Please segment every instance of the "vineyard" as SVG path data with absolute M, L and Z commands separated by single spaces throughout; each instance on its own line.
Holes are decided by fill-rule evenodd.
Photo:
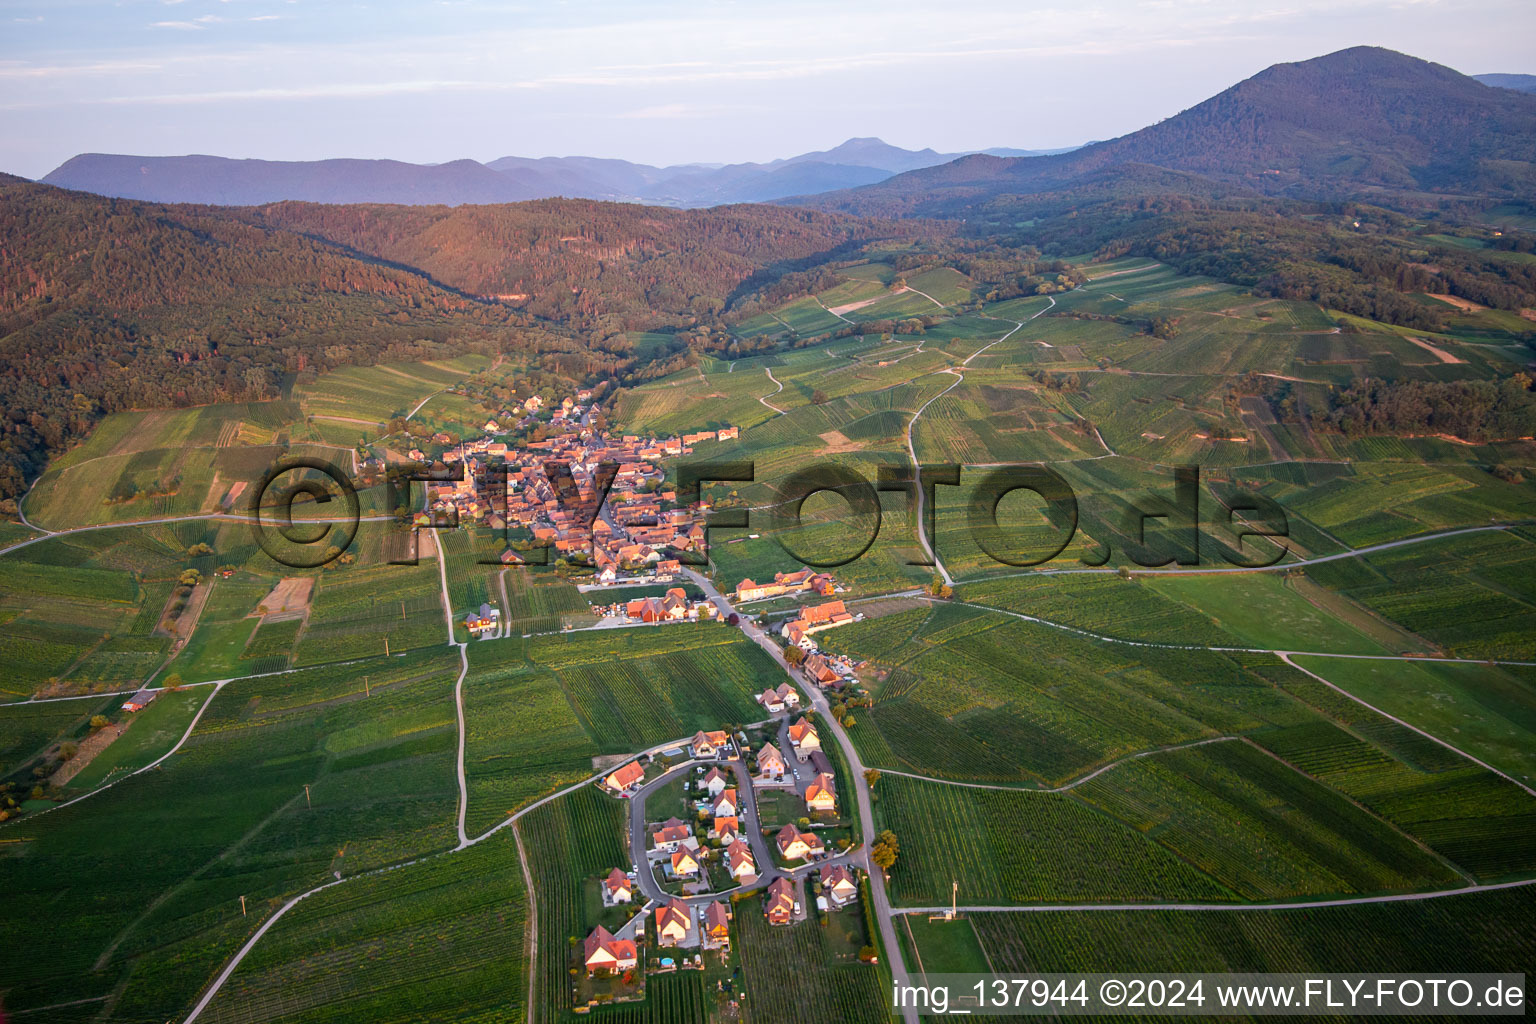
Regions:
M 1085 783 L 1073 792 L 1094 806 L 1153 836 L 1158 844 L 1203 871 L 1246 900 L 1264 900 L 1350 892 L 1363 893 L 1452 886 L 1462 879 L 1396 829 L 1324 786 L 1240 741 L 1167 752 L 1131 762 Z
M 812 920 L 781 926 L 768 925 L 763 913 L 761 897 L 755 895 L 735 905 L 735 921 L 747 997 L 746 1006 L 749 1019 L 764 1022 L 819 1020 L 881 1024 L 888 1020 L 886 995 L 875 967 L 861 964 L 828 967 L 829 951 L 819 925 Z
M 1528 888 L 1419 901 L 1316 909 L 1203 912 L 1151 911 L 1083 913 L 1001 913 L 969 915 L 990 963 L 997 972 L 1169 971 L 1254 972 L 1378 971 L 1437 972 L 1452 962 L 1458 971 L 1510 971 L 1536 962 L 1536 938 L 1528 924 L 1536 907 L 1536 895 Z
M 445 643 L 445 632 L 438 576 L 429 562 L 417 566 L 367 565 L 360 563 L 320 576 L 308 623 L 296 652 L 296 663 L 300 665 L 383 654 L 386 638 L 391 653 Z
M 606 875 L 611 869 L 630 862 L 624 838 L 624 813 L 627 805 L 588 787 L 539 807 L 515 825 L 526 853 L 536 895 L 538 938 L 533 981 L 535 1020 L 543 1021 L 566 1020 L 572 1007 L 570 966 L 574 965 L 572 938 L 579 940 L 589 932 L 582 883 L 589 877 Z
M 470 671 L 464 683 L 466 734 L 466 773 L 469 790 L 467 825 L 472 834 L 485 830 L 535 798 L 595 773 L 592 759 L 599 749 L 574 711 L 553 672 L 526 667 L 519 644 L 500 642 L 470 645 Z
M 1470 763 L 1440 745 L 1357 704 L 1299 673 L 1278 668 L 1270 670 L 1289 691 L 1339 723 L 1316 720 L 1255 734 L 1255 740 L 1266 749 L 1378 813 L 1482 881 L 1500 880 L 1536 867 L 1536 834 L 1531 797 L 1519 788 Z
M 1461 658 L 1536 659 L 1536 631 L 1532 630 L 1531 602 L 1536 599 L 1536 545 L 1511 531 L 1452 538 L 1444 541 L 1376 553 L 1365 558 L 1313 567 L 1308 573 L 1315 580 L 1362 603 L 1387 618 L 1431 640 L 1448 653 Z
M 224 1024 L 369 1020 L 391 1022 L 469 1018 L 480 1014 L 505 1019 L 523 1014 L 527 988 L 524 955 L 527 902 L 516 847 L 505 833 L 475 847 L 335 886 L 301 902 L 264 937 L 211 1002 L 202 1019 Z
M 1060 783 L 1126 754 L 1261 724 L 1277 699 L 1268 683 L 1221 653 L 1134 648 L 1087 639 L 1006 617 L 972 611 L 970 616 L 942 629 L 929 624 L 918 639 L 879 659 L 895 666 L 852 736 L 873 753 L 875 744 L 861 740 L 866 722 L 880 733 L 880 746 L 899 760 L 883 766 L 954 779 Z M 863 655 L 858 638 L 869 630 L 903 630 L 923 614 L 911 612 L 838 631 L 847 635 L 828 640 L 832 648 Z
M 876 827 L 894 831 L 901 840 L 900 858 L 891 873 L 891 895 L 897 905 L 939 906 L 950 901 L 951 881 L 959 881 L 959 902 L 989 905 L 1032 904 L 1059 902 L 1193 900 L 1222 903 L 1234 898 L 1227 888 L 1132 829 L 1069 795 L 974 789 L 885 775 L 877 782 Z
M 602 753 L 617 753 L 638 750 L 669 739 L 685 738 L 700 729 L 758 720 L 763 711 L 751 698 L 783 675 L 765 653 L 735 630 L 713 624 L 667 626 L 655 629 L 622 629 L 535 639 L 529 642 L 528 659 L 553 671 L 586 731 Z

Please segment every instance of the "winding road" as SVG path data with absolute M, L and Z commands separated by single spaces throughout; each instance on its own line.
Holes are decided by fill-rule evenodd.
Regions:
M 915 452 L 914 429 L 919 418 L 932 403 L 950 392 L 964 380 L 963 372 L 954 368 L 946 368 L 935 372 L 953 375 L 957 379 L 943 390 L 923 403 L 913 415 L 907 426 L 906 435 L 907 446 L 913 469 L 916 495 L 915 502 L 915 513 L 921 547 L 946 585 L 953 586 L 954 582 L 947 569 L 937 555 L 934 544 L 927 535 L 924 507 L 925 498 L 921 480 L 921 465 Z M 1047 296 L 1049 303 L 1021 322 L 1011 321 L 1016 325 L 1000 337 L 975 351 L 960 364 L 962 369 L 970 364 L 972 360 L 992 347 L 1005 341 L 1029 322 L 1055 306 L 1054 296 Z
M 783 416 L 786 411 L 769 402 L 767 399 L 780 393 L 784 390 L 784 385 L 775 378 L 770 367 L 764 366 L 765 372 L 769 379 L 776 384 L 776 390 L 770 393 L 766 396 L 759 397 L 759 402 L 778 414 Z

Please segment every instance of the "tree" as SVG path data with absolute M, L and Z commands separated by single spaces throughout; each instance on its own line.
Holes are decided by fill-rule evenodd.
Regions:
M 806 656 L 804 650 L 798 646 L 791 645 L 785 652 L 785 660 L 792 666 L 800 666 L 804 661 Z
M 830 400 L 826 393 L 820 389 L 814 389 L 810 400 L 813 405 L 819 406 L 827 404 Z
M 881 774 L 878 769 L 871 769 L 864 770 L 864 777 L 867 785 L 872 788 L 879 781 Z
M 174 691 L 183 685 L 183 679 L 178 673 L 172 673 L 163 680 L 162 685 L 163 689 Z
M 104 715 L 97 714 L 93 716 L 90 721 L 90 727 L 93 729 L 100 729 L 105 727 L 110 724 L 109 719 Z

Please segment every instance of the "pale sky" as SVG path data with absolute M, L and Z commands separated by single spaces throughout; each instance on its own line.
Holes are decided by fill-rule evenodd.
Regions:
M 1534 0 L 1291 0 L 1284 2 L 1035 3 L 988 0 L 714 3 L 306 0 L 0 0 L 0 170 L 37 178 L 77 152 L 281 158 L 386 157 L 417 162 L 581 154 L 659 163 L 765 160 L 834 145 L 851 136 L 876 136 L 903 147 L 956 151 L 989 147 L 1050 148 L 1120 135 L 1182 110 L 1275 62 L 1301 60 L 1359 43 L 1390 47 L 1464 71 L 1536 73 Z

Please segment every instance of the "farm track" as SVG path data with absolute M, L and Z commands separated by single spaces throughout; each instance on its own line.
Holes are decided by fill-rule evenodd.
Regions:
M 921 465 L 915 452 L 914 429 L 923 412 L 935 401 L 947 394 L 964 380 L 963 372 L 951 367 L 935 372 L 953 375 L 957 379 L 938 394 L 924 402 L 913 415 L 907 426 L 906 437 L 909 454 L 912 463 L 916 490 L 916 520 L 919 525 L 919 540 L 922 548 L 946 585 L 954 586 L 954 581 L 937 555 L 927 535 L 924 507 L 924 493 L 921 482 Z M 1014 321 L 1015 326 L 996 340 L 976 350 L 959 365 L 966 368 L 974 358 L 992 347 L 1005 341 L 1029 322 L 1055 306 L 1054 296 L 1047 296 L 1049 304 L 1021 322 Z
M 784 390 L 784 384 L 776 379 L 772 373 L 771 367 L 764 367 L 767 376 L 776 386 L 776 390 L 765 396 L 759 397 L 760 403 L 774 411 L 779 415 L 784 415 L 785 411 L 767 400 L 769 397 L 776 396 Z
M 1295 664 L 1291 659 L 1295 657 L 1308 657 L 1397 662 L 1536 667 L 1536 661 L 1497 659 L 1472 659 L 1401 655 L 1352 654 L 1329 652 L 1315 652 L 1247 647 L 1182 644 L 1135 640 L 1117 637 L 1005 609 L 963 601 L 943 602 L 1016 618 L 1020 620 L 1069 632 L 1092 639 L 1124 645 L 1154 649 L 1273 655 L 1291 667 L 1306 674 L 1344 696 L 1425 737 L 1450 751 L 1514 784 L 1530 795 L 1536 796 L 1536 790 L 1498 769 L 1426 731 L 1388 713 L 1351 694 L 1321 676 Z M 938 604 L 938 599 L 919 593 L 912 596 Z
M 1219 736 L 1184 743 L 1165 745 L 1128 755 L 1106 764 L 1061 785 L 1050 787 L 1024 784 L 982 783 L 946 779 L 877 766 L 873 769 L 884 775 L 898 776 L 915 780 L 964 788 L 1029 793 L 1043 793 L 1050 794 L 1068 792 L 1113 769 L 1135 760 L 1162 753 L 1198 747 L 1216 743 L 1236 741 L 1242 738 L 1235 736 Z
M 956 910 L 971 913 L 1058 912 L 1169 911 L 1238 911 L 1299 910 L 1386 903 L 1412 902 L 1531 886 L 1536 884 L 1536 878 L 1497 883 L 1479 884 L 1452 889 L 1324 900 L 1256 903 L 1210 904 L 1183 903 L 1077 904 L 1010 906 L 957 906 Z M 948 913 L 950 906 L 895 908 L 892 912 L 896 915 Z
M 0 548 L 0 556 L 48 539 L 95 531 L 141 526 L 161 525 L 189 521 L 218 520 L 255 523 L 254 519 L 249 516 L 230 513 L 198 513 L 178 516 L 125 521 L 76 527 L 55 531 L 45 531 L 40 536 L 26 539 Z M 351 518 L 316 518 L 297 522 L 318 524 L 331 523 L 351 523 Z M 394 517 L 386 515 L 359 516 L 359 522 L 377 522 L 392 521 Z M 29 527 L 36 530 L 45 529 L 29 523 Z

